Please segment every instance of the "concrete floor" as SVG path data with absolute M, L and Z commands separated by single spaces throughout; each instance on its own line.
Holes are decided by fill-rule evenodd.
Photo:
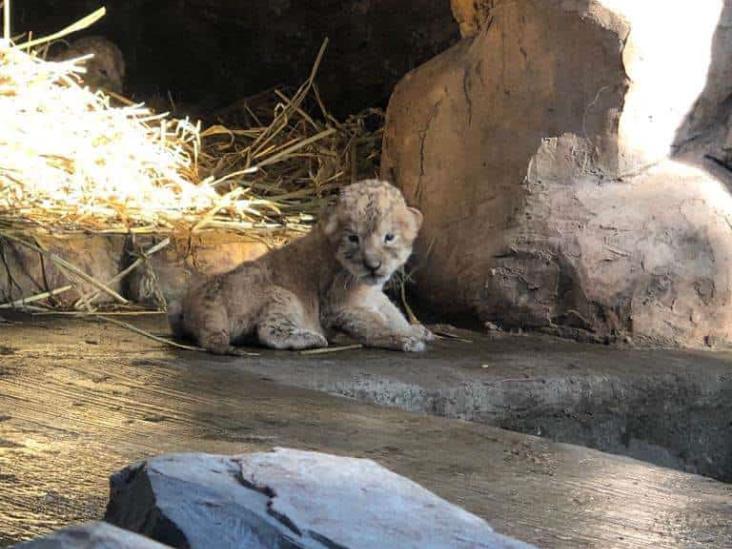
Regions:
M 675 406 L 680 397 L 698 403 L 685 409 L 709 409 L 697 418 L 725 417 L 732 366 L 727 355 L 616 350 L 536 338 L 488 338 L 472 334 L 472 343 L 448 339 L 423 356 L 360 350 L 317 356 L 267 352 L 256 358 L 222 358 L 170 349 L 114 325 L 62 317 L 12 317 L 13 324 L 0 324 L 0 545 L 27 538 L 72 522 L 101 516 L 107 498 L 107 475 L 131 461 L 169 451 L 201 451 L 230 454 L 275 446 L 287 446 L 371 458 L 486 519 L 499 531 L 544 547 L 732 547 L 732 485 L 624 457 L 499 429 L 480 422 L 543 421 L 560 433 L 573 433 L 568 424 L 586 425 L 591 434 L 595 409 L 607 411 L 597 419 L 610 425 L 612 417 L 636 417 L 638 425 L 652 420 L 666 408 L 674 421 L 683 421 L 683 411 Z M 295 386 L 315 387 L 419 411 L 477 420 L 470 422 L 412 413 Z M 166 330 L 158 318 L 124 319 L 162 334 Z M 567 414 L 552 424 L 546 412 L 564 404 Z M 686 461 L 666 450 L 677 466 L 689 466 Z M 629 448 L 636 435 L 624 437 Z M 692 421 L 677 431 L 695 427 Z

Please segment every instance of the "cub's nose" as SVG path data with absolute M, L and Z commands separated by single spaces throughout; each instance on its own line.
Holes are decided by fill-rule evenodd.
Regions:
M 382 264 L 380 260 L 366 258 L 365 260 L 364 258 L 364 265 L 367 269 L 373 273 L 375 273 L 380 268 Z

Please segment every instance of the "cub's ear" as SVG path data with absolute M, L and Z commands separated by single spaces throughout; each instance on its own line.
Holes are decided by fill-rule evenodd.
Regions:
M 423 214 L 417 209 L 413 207 L 409 207 L 408 209 L 412 214 L 413 215 L 417 231 L 421 228 L 423 221 Z
M 336 213 L 332 208 L 322 214 L 320 223 L 323 232 L 327 237 L 332 239 L 338 229 L 339 223 L 338 217 Z

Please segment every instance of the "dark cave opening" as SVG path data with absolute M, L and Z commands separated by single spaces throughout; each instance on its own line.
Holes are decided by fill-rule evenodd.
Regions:
M 219 0 L 109 0 L 105 5 L 98 0 L 30 0 L 13 4 L 14 33 L 33 31 L 34 36 L 43 36 L 59 30 L 104 5 L 108 15 L 90 28 L 73 36 L 101 35 L 114 41 L 123 52 L 127 68 L 125 94 L 138 101 L 157 96 L 194 106 L 197 112 L 209 112 L 276 86 L 296 86 L 306 78 L 321 44 L 327 36 L 330 43 L 318 75 L 318 84 L 325 104 L 338 119 L 370 107 L 384 108 L 394 85 L 407 72 L 445 49 L 460 38 L 448 3 L 425 0 L 369 0 L 293 2 L 289 0 L 230 2 Z

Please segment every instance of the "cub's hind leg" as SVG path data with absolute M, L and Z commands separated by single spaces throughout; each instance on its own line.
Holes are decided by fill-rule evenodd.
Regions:
M 239 334 L 232 334 L 232 323 L 227 309 L 220 296 L 208 287 L 203 287 L 193 291 L 186 299 L 179 317 L 181 325 L 177 332 L 192 338 L 197 344 L 213 354 L 238 356 L 243 352 L 232 345 L 232 339 Z M 171 312 L 175 315 L 175 309 Z
M 268 294 L 267 299 L 258 319 L 257 333 L 260 343 L 276 349 L 289 349 L 296 350 L 320 347 L 326 347 L 328 343 L 326 338 L 312 322 L 308 322 L 303 305 L 295 294 L 283 288 L 275 287 Z
M 197 332 L 195 336 L 199 345 L 212 353 L 222 355 L 230 355 L 235 354 L 236 349 L 231 345 L 231 339 L 230 326 L 227 311 L 222 307 L 216 307 L 203 311 L 200 317 L 200 321 Z

